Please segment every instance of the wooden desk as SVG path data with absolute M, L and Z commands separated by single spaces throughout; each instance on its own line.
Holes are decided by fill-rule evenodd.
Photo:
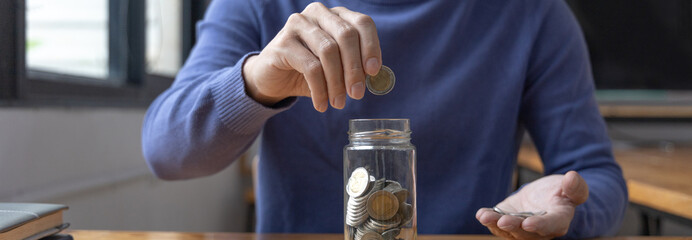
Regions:
M 136 232 L 114 231 L 94 231 L 75 230 L 66 232 L 73 236 L 77 240 L 168 240 L 344 240 L 343 235 L 339 234 L 265 234 L 243 233 L 190 233 L 168 232 Z M 417 238 L 420 240 L 469 240 L 473 239 L 488 240 L 500 239 L 495 237 L 486 235 L 424 235 Z M 603 238 L 613 240 L 665 240 L 692 239 L 692 237 L 619 237 L 615 238 Z
M 692 220 L 692 148 L 676 148 L 671 152 L 664 152 L 657 148 L 614 149 L 615 159 L 622 167 L 629 191 L 629 198 L 630 202 Z M 531 170 L 543 173 L 543 167 L 539 156 L 532 145 L 523 145 L 518 158 L 518 164 Z
M 663 118 L 692 118 L 692 106 L 686 105 L 679 106 L 669 105 L 634 105 L 612 104 L 599 104 L 599 109 L 603 117 L 609 118 Z

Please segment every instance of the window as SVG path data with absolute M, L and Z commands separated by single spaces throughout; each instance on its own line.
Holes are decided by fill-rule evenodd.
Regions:
M 182 51 L 182 40 L 181 36 L 182 26 L 182 4 L 180 0 L 147 0 L 146 6 L 147 10 L 146 30 L 147 44 L 147 72 L 165 76 L 175 76 L 181 65 Z
M 0 2 L 0 55 L 0 105 L 64 105 L 111 106 L 145 106 L 170 85 L 194 43 L 195 22 L 201 18 L 208 1 L 192 0 L 9 0 Z
M 26 60 L 27 68 L 33 70 L 66 74 L 89 77 L 95 80 L 108 78 L 108 0 L 26 0 Z

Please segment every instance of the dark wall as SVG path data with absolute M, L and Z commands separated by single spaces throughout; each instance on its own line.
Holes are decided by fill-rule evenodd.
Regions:
M 584 32 L 589 49 L 597 88 L 602 89 L 659 89 L 692 90 L 692 1 L 688 0 L 607 0 L 601 1 L 567 0 L 580 23 Z

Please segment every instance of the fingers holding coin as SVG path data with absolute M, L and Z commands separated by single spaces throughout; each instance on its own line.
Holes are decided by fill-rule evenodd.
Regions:
M 340 7 L 330 9 L 317 2 L 309 5 L 300 13 L 294 13 L 288 19 L 285 25 L 258 55 L 249 57 L 243 66 L 243 75 L 249 96 L 261 103 L 270 106 L 289 96 L 307 96 L 312 98 L 314 108 L 322 113 L 330 106 L 341 110 L 345 105 L 347 96 L 356 99 L 361 99 L 365 91 L 365 79 L 366 73 L 376 74 L 382 62 L 378 37 L 374 22 L 369 16 Z
M 364 96 L 365 67 L 368 60 L 375 59 L 375 65 L 370 68 L 378 68 L 381 61 L 381 56 L 377 34 L 374 23 L 371 18 L 363 14 L 351 11 L 342 7 L 333 9 L 329 9 L 321 3 L 317 2 L 309 4 L 299 15 L 311 24 L 300 22 L 294 25 L 300 39 L 319 60 L 321 64 L 328 98 L 331 106 L 338 109 L 344 108 L 347 95 L 355 99 L 360 99 Z M 314 98 L 314 89 L 310 88 L 312 93 Z M 318 107 L 318 111 L 327 110 Z
M 335 7 L 330 10 L 349 23 L 357 32 L 358 47 L 347 53 L 344 63 L 346 85 L 350 90 L 350 96 L 355 99 L 359 99 L 363 97 L 365 90 L 364 81 L 365 75 L 376 75 L 380 69 L 382 62 L 381 49 L 376 27 L 372 18 L 364 14 L 352 11 L 343 7 Z

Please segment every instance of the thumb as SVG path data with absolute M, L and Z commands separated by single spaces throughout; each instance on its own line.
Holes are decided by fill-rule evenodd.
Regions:
M 569 171 L 563 177 L 561 186 L 562 188 L 562 195 L 570 199 L 575 205 L 579 205 L 585 202 L 588 198 L 589 193 L 588 186 L 584 179 L 575 171 Z

